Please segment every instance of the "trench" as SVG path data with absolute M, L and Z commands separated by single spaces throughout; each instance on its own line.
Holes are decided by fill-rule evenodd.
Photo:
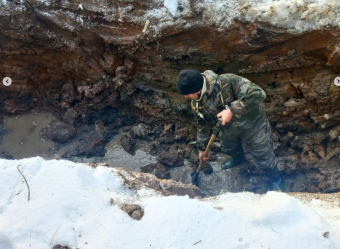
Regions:
M 98 1 L 99 8 L 90 4 L 80 9 L 74 4 L 32 2 L 6 1 L 0 6 L 1 45 L 0 54 L 2 61 L 0 76 L 13 78 L 12 86 L 0 85 L 0 157 L 11 159 L 34 156 L 92 163 L 106 163 L 117 167 L 121 166 L 138 171 L 155 162 L 160 155 L 155 149 L 159 148 L 163 151 L 170 146 L 173 155 L 180 150 L 185 151 L 184 159 L 163 167 L 167 177 L 188 183 L 193 164 L 197 162 L 197 150 L 189 143 L 194 141 L 196 132 L 190 106 L 176 91 L 175 82 L 179 72 L 187 67 L 202 72 L 208 69 L 218 73 L 233 73 L 246 78 L 260 86 L 268 96 L 262 103 L 272 127 L 275 152 L 286 183 L 285 190 L 293 192 L 335 192 L 340 190 L 340 87 L 333 83 L 340 71 L 339 52 L 340 31 L 335 18 L 320 19 L 308 14 L 305 18 L 299 18 L 309 12 L 302 8 L 288 16 L 289 24 L 272 22 L 276 14 L 268 20 L 265 13 L 261 13 L 251 22 L 247 17 L 254 9 L 243 6 L 239 17 L 225 16 L 215 15 L 215 9 L 201 7 L 201 1 L 190 1 L 189 5 L 178 7 L 180 15 L 175 18 L 156 1 L 131 6 L 131 1 L 121 1 L 117 4 L 105 1 Z M 200 174 L 200 188 L 207 193 L 213 195 L 223 191 L 250 191 L 261 194 L 266 191 L 266 177 L 249 161 L 229 171 L 220 170 L 219 164 L 225 156 L 215 149 L 212 153 L 210 165 L 214 172 Z M 134 137 L 131 141 L 125 137 L 140 124 L 146 124 L 146 135 Z M 130 154 L 121 145 L 122 137 L 128 142 L 136 142 L 136 149 Z M 219 11 L 228 13 L 230 5 L 223 5 Z M 164 129 L 173 125 L 174 131 Z M 318 14 L 324 16 L 323 7 Z M 46 121 L 41 110 L 46 111 Z M 159 174 L 154 168 L 150 173 Z M 291 24 L 299 29 L 291 29 Z M 164 14 L 154 16 L 155 12 Z

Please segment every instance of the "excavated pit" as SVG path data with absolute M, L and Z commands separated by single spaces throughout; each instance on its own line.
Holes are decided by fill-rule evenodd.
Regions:
M 43 2 L 34 0 L 21 2 L 13 1 L 0 1 L 0 77 L 11 77 L 13 82 L 11 86 L 0 85 L 0 124 L 1 158 L 19 158 L 27 155 L 28 149 L 17 153 L 8 151 L 8 139 L 20 143 L 29 138 L 22 146 L 34 141 L 44 143 L 37 146 L 32 154 L 92 162 L 103 162 L 103 158 L 111 161 L 118 160 L 136 170 L 149 165 L 143 171 L 153 173 L 157 176 L 187 182 L 189 174 L 197 162 L 197 152 L 194 148 L 196 129 L 189 102 L 176 92 L 175 81 L 181 69 L 190 68 L 202 71 L 209 69 L 219 73 L 234 73 L 245 77 L 262 87 L 268 95 L 263 104 L 273 129 L 273 139 L 280 169 L 284 172 L 287 191 L 302 192 L 338 192 L 340 188 L 340 89 L 333 80 L 340 75 L 339 55 L 340 30 L 335 13 L 340 13 L 340 6 L 325 3 L 317 8 L 307 4 L 299 5 L 294 1 L 281 11 L 263 1 L 254 6 L 251 1 L 231 1 L 220 5 L 206 0 L 199 1 L 179 0 L 177 8 L 165 6 L 163 1 L 147 1 L 139 2 L 124 0 L 115 3 L 106 1 L 88 2 Z M 209 166 L 202 176 L 201 188 L 209 194 L 217 194 L 221 191 L 241 191 L 246 190 L 261 193 L 266 191 L 266 179 L 247 154 L 248 163 L 229 172 L 219 170 L 217 161 L 212 163 L 213 173 L 209 173 Z M 49 113 L 55 117 L 49 128 L 39 120 L 45 129 L 32 125 L 34 121 L 26 119 L 25 130 L 10 131 L 4 120 L 20 115 L 20 119 L 27 113 Z M 215 159 L 222 160 L 217 143 L 214 149 Z M 118 134 L 122 136 L 114 146 L 112 141 Z M 143 143 L 149 145 L 148 149 L 138 150 Z M 33 139 L 32 135 L 38 131 L 40 135 Z M 260 7 L 266 11 L 259 13 Z M 138 166 L 134 162 L 143 162 Z

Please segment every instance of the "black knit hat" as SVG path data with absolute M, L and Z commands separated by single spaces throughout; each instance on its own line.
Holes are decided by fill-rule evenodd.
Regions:
M 186 95 L 195 93 L 201 90 L 203 86 L 204 79 L 200 72 L 199 72 L 195 70 L 186 69 L 182 71 L 181 71 L 177 79 L 176 83 L 177 89 L 182 95 Z

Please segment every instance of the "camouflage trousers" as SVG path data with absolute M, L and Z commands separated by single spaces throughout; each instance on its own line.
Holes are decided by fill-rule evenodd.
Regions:
M 220 133 L 221 151 L 234 158 L 238 158 L 243 156 L 243 152 L 242 143 L 244 143 L 254 159 L 263 171 L 268 172 L 277 171 L 277 159 L 274 153 L 273 148 L 271 126 L 264 111 L 261 106 L 258 110 L 253 111 L 252 118 L 248 118 L 245 120 L 238 120 L 233 118 L 229 123 L 222 127 Z

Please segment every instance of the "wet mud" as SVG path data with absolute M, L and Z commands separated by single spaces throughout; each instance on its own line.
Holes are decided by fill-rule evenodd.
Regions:
M 122 167 L 133 171 L 150 173 L 164 179 L 171 179 L 188 184 L 192 183 L 190 174 L 197 168 L 198 161 L 197 152 L 193 143 L 189 144 L 177 143 L 158 144 L 157 140 L 132 138 L 134 142 L 133 152 L 128 152 L 122 144 L 127 134 L 132 137 L 131 132 L 137 133 L 141 131 L 136 128 L 142 125 L 126 126 L 109 132 L 112 139 L 104 144 L 100 153 L 89 156 L 85 156 L 80 153 L 76 154 L 69 153 L 76 147 L 83 143 L 78 138 L 90 133 L 87 133 L 85 128 L 79 129 L 76 138 L 67 142 L 58 140 L 53 141 L 52 130 L 53 124 L 60 122 L 50 113 L 29 113 L 21 115 L 6 116 L 3 125 L 10 133 L 3 136 L 2 142 L 0 145 L 0 153 L 2 158 L 17 159 L 28 157 L 40 156 L 47 159 L 66 159 L 77 162 L 87 163 L 104 164 L 113 167 Z M 222 170 L 220 165 L 228 156 L 215 150 L 210 155 L 211 160 L 205 164 L 205 169 L 200 173 L 199 180 L 199 188 L 207 195 L 217 195 L 222 192 L 230 192 L 251 191 L 257 193 L 263 193 L 267 191 L 266 177 L 262 175 L 252 175 L 249 171 L 249 165 L 245 163 L 237 167 L 227 170 Z
M 41 113 L 37 114 L 31 113 L 26 114 L 9 116 L 5 117 L 4 127 L 11 132 L 3 136 L 3 140 L 0 146 L 0 153 L 2 158 L 17 159 L 28 157 L 40 156 L 47 159 L 68 159 L 77 162 L 103 164 L 113 167 L 122 167 L 134 171 L 141 172 L 143 167 L 159 162 L 159 155 L 155 154 L 154 141 L 148 141 L 141 139 L 137 139 L 134 152 L 133 154 L 128 153 L 121 144 L 122 137 L 127 134 L 131 127 L 123 127 L 118 132 L 113 134 L 113 139 L 105 144 L 104 149 L 105 153 L 101 156 L 84 157 L 80 155 L 70 156 L 67 155 L 74 145 L 72 142 L 60 144 L 59 141 L 55 142 L 48 138 L 47 134 L 53 123 L 58 122 L 52 114 L 48 113 Z M 222 191 L 236 192 L 246 190 L 251 190 L 248 185 L 251 184 L 243 181 L 239 173 L 241 169 L 237 168 L 226 170 L 221 170 L 220 163 L 227 158 L 225 154 L 212 152 L 211 157 L 216 160 L 209 162 L 213 173 L 200 173 L 200 187 L 203 192 L 208 195 L 214 195 L 218 194 Z M 167 173 L 165 178 L 171 179 L 187 184 L 191 183 L 191 174 L 194 169 L 190 158 L 183 159 L 183 165 L 175 165 L 164 167 Z M 178 149 L 180 143 L 160 145 L 158 149 L 162 147 L 166 150 Z M 149 172 L 155 174 L 155 170 Z

